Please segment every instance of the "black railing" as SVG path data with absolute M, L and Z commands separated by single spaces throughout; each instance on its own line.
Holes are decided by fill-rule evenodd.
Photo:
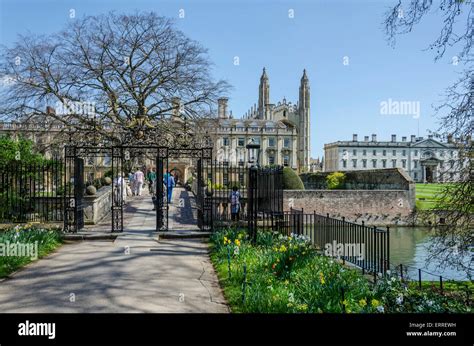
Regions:
M 285 235 L 306 236 L 311 243 L 325 255 L 336 257 L 362 269 L 363 273 L 375 275 L 379 273 L 385 274 L 390 267 L 389 238 L 389 228 L 382 229 L 349 222 L 344 219 L 337 219 L 314 213 L 307 213 L 302 209 L 291 209 L 282 213 L 273 213 L 263 212 L 258 214 L 257 229 L 261 231 L 276 231 Z
M 63 174 L 63 161 L 46 161 L 38 163 L 24 163 L 20 161 L 10 163 L 4 166 L 0 167 L 0 222 L 4 223 L 43 222 L 58 222 L 63 220 L 63 196 L 65 192 Z

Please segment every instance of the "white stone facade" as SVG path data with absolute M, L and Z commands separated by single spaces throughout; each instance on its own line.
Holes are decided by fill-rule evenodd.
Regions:
M 392 135 L 391 141 L 377 141 L 376 135 L 372 135 L 371 140 L 367 135 L 362 142 L 358 140 L 357 135 L 353 135 L 353 141 L 339 141 L 325 145 L 324 169 L 326 172 L 392 168 L 403 168 L 415 182 L 441 182 L 456 181 L 459 177 L 457 172 L 459 163 L 457 146 L 451 142 L 445 143 L 435 140 L 431 135 L 426 139 L 412 135 L 408 142 L 406 137 L 402 137 L 402 141 L 396 141 L 396 135 Z

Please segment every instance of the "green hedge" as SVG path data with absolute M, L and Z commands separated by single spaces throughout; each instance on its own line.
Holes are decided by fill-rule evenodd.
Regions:
M 294 170 L 288 167 L 284 167 L 283 170 L 283 181 L 284 189 L 293 190 L 304 190 L 304 185 L 301 179 Z

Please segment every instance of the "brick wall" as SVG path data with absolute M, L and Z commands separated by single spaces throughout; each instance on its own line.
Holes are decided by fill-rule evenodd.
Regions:
M 364 221 L 366 225 L 406 225 L 410 224 L 412 215 L 415 205 L 415 189 L 412 185 L 408 190 L 284 190 L 284 209 L 288 211 L 291 205 L 296 209 L 304 208 L 305 213 L 309 213 L 315 211 L 319 214 L 325 215 L 329 213 L 331 217 L 341 218 L 345 217 L 347 221 L 355 222 L 359 223 Z

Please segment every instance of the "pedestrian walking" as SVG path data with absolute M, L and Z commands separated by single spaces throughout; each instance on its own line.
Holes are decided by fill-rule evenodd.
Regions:
M 148 172 L 147 177 L 149 185 L 149 190 L 150 194 L 154 194 L 155 192 L 155 191 L 156 173 L 154 168 L 153 168 Z
M 165 173 L 166 180 L 164 180 L 165 186 L 166 184 L 167 191 L 168 203 L 171 203 L 172 197 L 173 187 L 174 189 L 175 183 L 174 177 L 168 170 L 166 174 Z
M 234 186 L 231 193 L 229 197 L 231 205 L 231 220 L 234 221 L 238 221 L 239 219 L 240 207 L 241 209 L 240 200 L 241 195 L 240 193 L 237 186 Z
M 140 169 L 138 167 L 134 175 L 135 194 L 137 196 L 141 196 L 142 188 L 144 181 L 144 174 Z

